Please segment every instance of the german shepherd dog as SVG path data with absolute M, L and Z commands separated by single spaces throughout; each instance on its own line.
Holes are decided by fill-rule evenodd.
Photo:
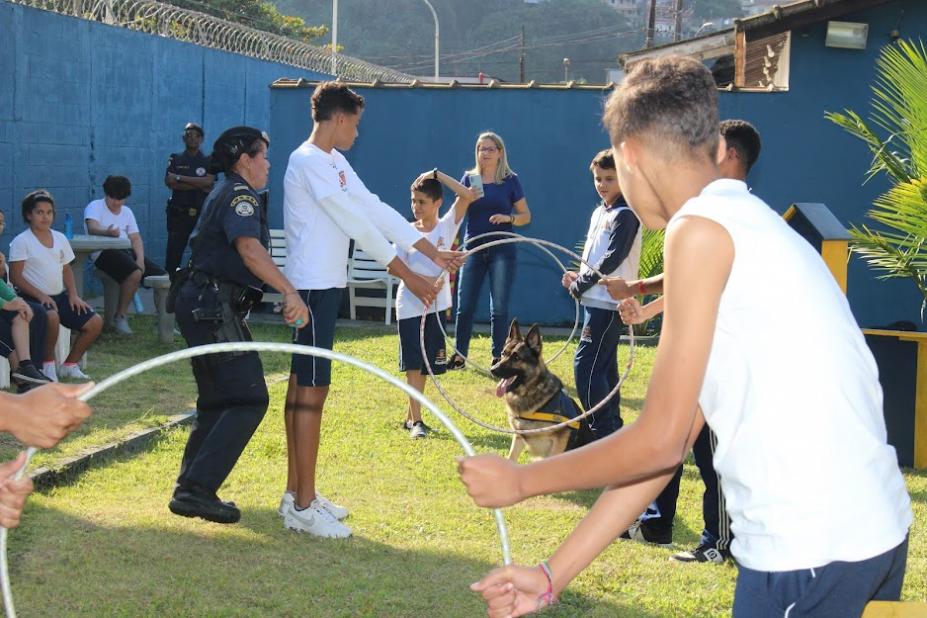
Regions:
M 499 380 L 496 395 L 505 399 L 510 427 L 517 430 L 524 430 L 548 427 L 564 420 L 578 416 L 581 412 L 579 406 L 564 392 L 561 380 L 548 370 L 542 358 L 542 338 L 537 324 L 532 326 L 525 337 L 521 336 L 517 318 L 512 322 L 505 346 L 499 361 L 490 368 L 491 376 Z M 544 458 L 561 453 L 577 445 L 582 430 L 568 425 L 557 430 L 532 434 L 515 434 L 507 458 L 515 462 L 526 446 L 531 456 Z M 545 417 L 549 420 L 534 420 L 539 416 Z

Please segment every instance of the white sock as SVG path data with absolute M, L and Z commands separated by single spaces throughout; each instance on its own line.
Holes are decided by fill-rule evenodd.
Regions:
M 53 381 L 57 381 L 57 375 L 55 362 L 43 362 L 42 369 L 42 373 L 47 377 Z

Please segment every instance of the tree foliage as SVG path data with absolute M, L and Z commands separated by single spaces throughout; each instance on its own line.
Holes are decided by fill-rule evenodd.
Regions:
M 441 40 L 441 75 L 476 77 L 480 72 L 509 81 L 519 80 L 520 34 L 523 26 L 525 31 L 526 79 L 554 83 L 564 79 L 563 58 L 570 58 L 569 78 L 599 83 L 605 79 L 605 69 L 617 67 L 617 55 L 621 52 L 639 48 L 643 43 L 643 28 L 628 25 L 624 17 L 601 0 L 559 0 L 528 4 L 520 0 L 431 0 L 439 17 Z M 375 63 L 418 75 L 429 75 L 433 72 L 434 26 L 430 11 L 422 0 L 340 0 L 338 42 L 347 53 Z M 331 24 L 331 0 L 276 0 L 281 11 L 298 15 L 313 23 Z
M 170 4 L 183 8 L 198 11 L 261 30 L 285 36 L 308 43 L 314 43 L 329 32 L 327 26 L 309 26 L 302 17 L 287 15 L 280 12 L 274 4 L 260 0 L 168 0 Z

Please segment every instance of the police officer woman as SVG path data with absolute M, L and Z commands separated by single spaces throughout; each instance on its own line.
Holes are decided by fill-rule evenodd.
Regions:
M 212 157 L 213 168 L 224 173 L 224 179 L 215 186 L 205 202 L 203 216 L 191 241 L 192 265 L 176 295 L 175 312 L 179 328 L 189 346 L 231 341 L 249 341 L 253 339 L 243 318 L 253 304 L 260 300 L 262 282 L 285 294 L 283 315 L 287 324 L 299 327 L 308 323 L 308 310 L 294 287 L 274 264 L 267 250 L 269 239 L 266 212 L 256 192 L 267 184 L 269 165 L 266 157 L 269 140 L 265 133 L 250 127 L 236 127 L 226 130 L 215 142 Z M 256 352 L 215 354 L 191 359 L 198 390 L 197 417 L 186 446 L 170 508 L 174 514 L 222 523 L 236 523 L 241 515 L 233 503 L 220 501 L 216 494 L 263 418 L 269 402 L 261 361 Z

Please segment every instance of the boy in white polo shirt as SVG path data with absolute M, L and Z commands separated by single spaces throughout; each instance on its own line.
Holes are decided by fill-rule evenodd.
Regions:
M 459 473 L 478 505 L 502 507 L 535 495 L 593 487 L 607 487 L 589 513 L 542 568 L 508 567 L 494 571 L 472 587 L 486 598 L 492 616 L 520 616 L 550 604 L 571 579 L 622 532 L 669 481 L 706 421 L 717 436 L 714 464 L 719 473 L 735 535 L 731 550 L 740 567 L 733 608 L 733 616 L 858 617 L 870 600 L 898 600 L 904 578 L 911 507 L 894 449 L 888 445 L 876 366 L 846 300 L 818 254 L 741 181 L 718 178 L 719 126 L 716 82 L 702 63 L 690 58 L 675 56 L 637 62 L 608 101 L 604 120 L 610 134 L 622 190 L 644 226 L 666 229 L 663 327 L 645 403 L 639 419 L 609 437 L 563 455 L 522 466 L 488 455 L 461 460 Z M 802 322 L 801 337 L 795 331 L 796 318 Z
M 298 332 L 298 343 L 333 349 L 335 324 L 345 283 L 350 239 L 404 282 L 410 291 L 428 305 L 434 300 L 437 290 L 435 282 L 416 274 L 397 257 L 392 242 L 408 250 L 416 249 L 441 267 L 457 268 L 462 254 L 438 250 L 393 209 L 368 190 L 341 152 L 350 149 L 356 138 L 365 100 L 340 82 L 324 82 L 312 94 L 313 133 L 291 154 L 284 179 L 284 222 L 288 251 L 286 274 L 310 309 L 310 323 Z M 286 399 L 285 416 L 288 451 L 288 481 L 279 509 L 286 528 L 318 536 L 344 538 L 352 532 L 342 522 L 349 510 L 333 503 L 316 491 L 315 476 L 320 439 L 322 413 L 331 381 L 331 362 L 324 359 L 294 354 Z
M 410 225 L 439 249 L 447 249 L 452 245 L 470 203 L 479 197 L 478 191 L 467 187 L 442 172 L 435 169 L 419 176 L 411 185 L 411 207 L 415 220 Z M 397 327 L 399 335 L 399 370 L 406 373 L 408 385 L 423 393 L 428 375 L 421 349 L 421 317 L 426 311 L 421 301 L 410 292 L 404 283 L 400 283 L 396 298 Z M 432 307 L 428 307 L 424 334 L 426 351 L 433 373 L 440 375 L 446 371 L 447 359 L 443 329 L 443 313 L 452 306 L 450 285 L 443 285 Z M 414 272 L 430 279 L 441 275 L 441 268 L 417 250 L 408 251 L 396 245 L 397 257 Z M 431 430 L 421 418 L 421 404 L 410 396 L 408 410 L 403 425 L 413 439 L 426 437 Z M 457 196 L 453 205 L 442 217 L 438 217 L 443 200 L 442 184 L 447 185 Z

